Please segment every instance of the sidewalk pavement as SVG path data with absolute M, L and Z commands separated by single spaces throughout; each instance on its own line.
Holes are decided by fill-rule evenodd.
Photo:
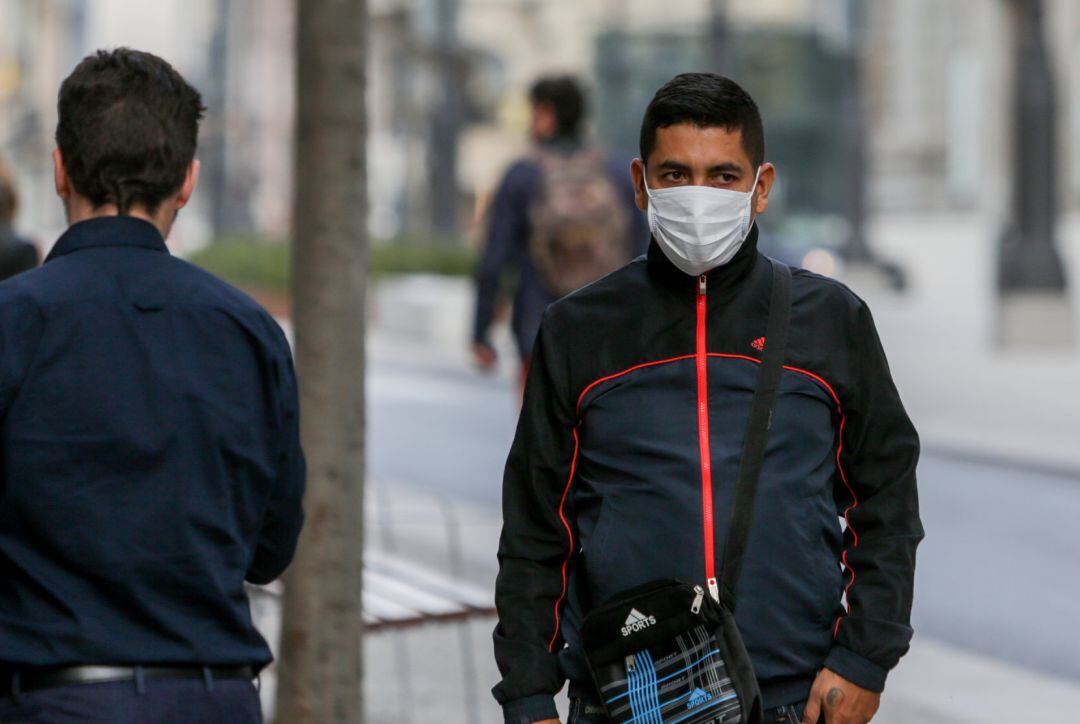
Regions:
M 364 639 L 364 687 L 365 721 L 375 724 L 426 724 L 433 721 L 448 724 L 499 724 L 502 720 L 501 711 L 489 692 L 499 677 L 492 653 L 491 635 L 496 619 L 486 615 L 461 621 L 439 622 L 368 632 Z M 501 524 L 498 513 L 484 506 L 455 501 L 384 480 L 369 480 L 366 490 L 365 511 L 366 557 L 390 557 L 411 562 L 416 571 L 435 571 L 492 592 L 497 566 L 495 555 Z M 269 586 L 250 588 L 254 622 L 271 647 L 276 660 L 280 657 L 281 605 L 282 583 L 275 582 Z M 276 662 L 260 673 L 260 695 L 265 719 L 272 723 L 277 685 Z
M 411 629 L 373 633 L 365 641 L 365 696 L 368 720 L 374 724 L 405 724 L 437 721 L 449 724 L 497 724 L 502 718 L 489 690 L 499 677 L 493 660 L 491 638 L 494 619 L 484 618 L 466 623 L 431 624 Z M 875 724 L 992 724 L 999 722 L 1072 721 L 1080 710 L 1080 683 L 1056 679 L 985 657 L 977 656 L 917 635 L 908 654 L 890 677 Z M 428 567 L 448 571 L 460 570 L 465 582 L 491 587 L 498 567 L 494 555 L 501 523 L 498 513 L 487 506 L 451 501 L 394 481 L 377 480 L 370 486 L 367 510 L 367 545 L 373 550 L 413 559 Z M 565 715 L 566 699 L 559 699 L 560 711 Z
M 1080 425 L 1080 405 L 1073 392 L 1080 369 L 1080 296 L 1075 291 L 1080 285 L 1080 224 L 1076 218 L 1062 224 L 1058 237 L 1069 275 L 1073 329 L 1057 331 L 1064 337 L 1071 336 L 1074 344 L 1060 348 L 999 349 L 996 344 L 999 310 L 995 285 L 996 253 L 995 242 L 999 229 L 991 224 L 961 217 L 907 217 L 879 219 L 870 225 L 870 240 L 884 257 L 899 262 L 908 272 L 913 288 L 905 296 L 853 282 L 853 288 L 871 305 L 898 389 L 927 449 L 938 453 L 1066 472 L 1080 479 L 1080 448 L 1075 441 Z

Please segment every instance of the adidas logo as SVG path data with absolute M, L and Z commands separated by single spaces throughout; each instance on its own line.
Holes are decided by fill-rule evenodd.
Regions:
M 699 688 L 693 691 L 690 697 L 687 705 L 687 709 L 694 709 L 708 703 L 713 699 L 713 695 Z
M 621 629 L 622 636 L 625 637 L 642 630 L 657 623 L 655 616 L 647 616 L 641 613 L 636 608 L 631 610 L 625 622 L 625 624 Z
M 751 342 L 751 346 L 756 350 L 760 352 L 764 350 L 766 339 L 765 337 L 761 337 Z

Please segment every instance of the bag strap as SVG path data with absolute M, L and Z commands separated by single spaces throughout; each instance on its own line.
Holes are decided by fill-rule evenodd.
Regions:
M 769 431 L 771 426 L 787 344 L 791 304 L 791 271 L 787 265 L 766 257 L 772 267 L 772 286 L 764 349 L 748 423 L 745 443 L 742 451 L 727 542 L 725 547 L 721 576 L 721 602 L 732 612 L 735 608 L 735 585 L 739 578 L 752 520 L 755 499 Z

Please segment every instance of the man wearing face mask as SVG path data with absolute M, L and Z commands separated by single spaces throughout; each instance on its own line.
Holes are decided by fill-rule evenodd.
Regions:
M 606 721 L 582 651 L 581 623 L 589 611 L 636 585 L 670 577 L 701 586 L 718 599 L 718 568 L 732 520 L 733 492 L 763 351 L 773 283 L 772 263 L 757 251 L 757 217 L 766 211 L 777 170 L 764 160 L 764 134 L 757 106 L 740 86 L 716 74 L 681 74 L 661 88 L 647 108 L 641 130 L 641 156 L 631 167 L 639 207 L 647 212 L 654 240 L 644 258 L 548 307 L 538 335 L 517 434 L 507 462 L 504 484 L 504 519 L 496 597 L 500 619 L 493 638 L 502 679 L 493 692 L 513 724 L 559 721 L 553 698 L 568 679 L 572 724 Z M 735 616 L 760 687 L 766 722 L 868 722 L 876 711 L 888 672 L 908 648 L 916 544 L 921 540 L 915 473 L 920 443 L 897 394 L 867 305 L 840 283 L 797 269 L 791 272 L 790 321 L 778 386 L 740 575 L 735 586 Z

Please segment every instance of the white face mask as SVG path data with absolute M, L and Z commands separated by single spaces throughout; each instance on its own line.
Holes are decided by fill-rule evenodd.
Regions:
M 743 192 L 704 186 L 681 186 L 652 190 L 644 183 L 649 198 L 648 217 L 650 230 L 668 259 L 683 272 L 696 276 L 727 263 L 734 257 L 749 233 L 751 226 L 751 202 L 760 174 L 759 166 L 752 190 Z

